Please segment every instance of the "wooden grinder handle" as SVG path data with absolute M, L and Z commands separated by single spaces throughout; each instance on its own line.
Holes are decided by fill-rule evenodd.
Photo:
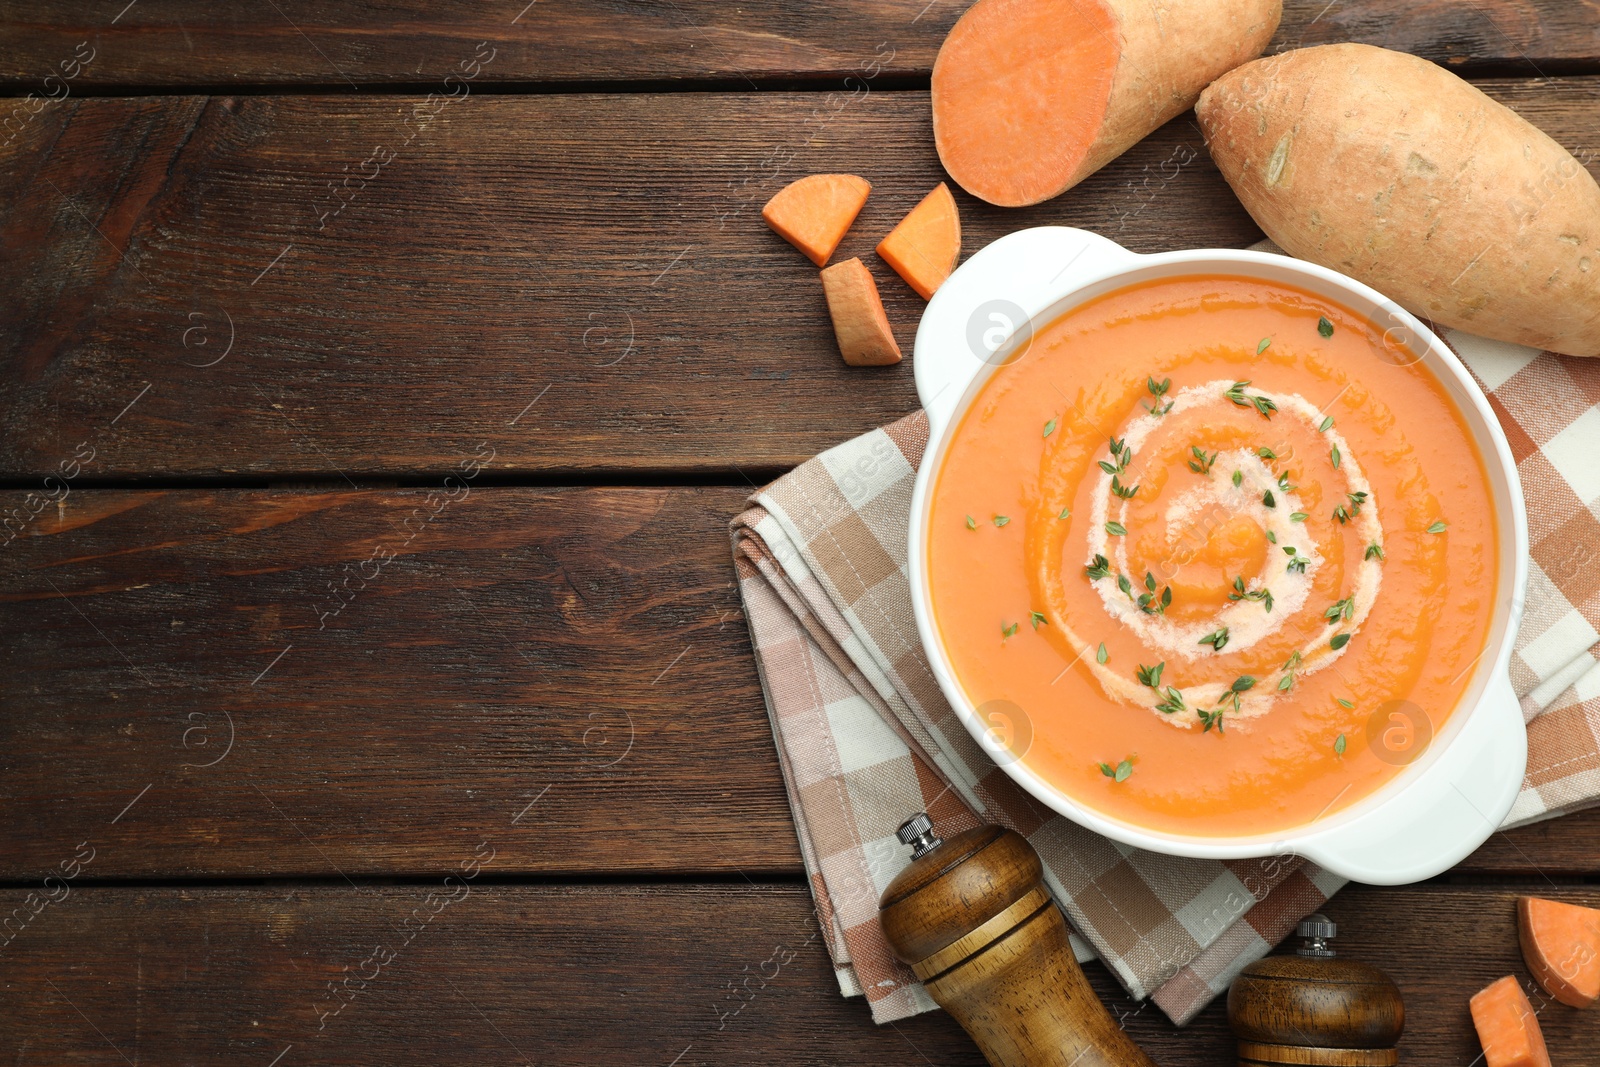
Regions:
M 882 896 L 880 919 L 894 953 L 910 966 L 934 1000 L 964 1027 L 993 1067 L 1151 1067 L 1152 1063 L 1110 1016 L 1090 986 L 1071 949 L 1066 922 L 1042 883 L 1042 867 L 1034 850 L 1020 835 L 996 826 L 978 827 L 941 843 L 924 815 L 901 827 L 901 839 L 913 845 L 913 863 L 893 881 Z

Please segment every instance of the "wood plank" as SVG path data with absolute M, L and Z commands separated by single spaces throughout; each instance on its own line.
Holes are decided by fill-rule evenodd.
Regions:
M 325 875 L 447 870 L 460 837 L 497 837 L 502 868 L 515 871 L 798 870 L 799 858 L 736 590 L 725 526 L 745 495 L 733 489 L 459 489 L 358 493 L 73 491 L 0 551 L 0 769 L 0 877 L 43 876 L 63 842 L 103 831 L 94 877 Z
M 450 869 L 461 839 L 496 838 L 499 870 L 522 874 L 802 872 L 729 560 L 725 521 L 742 506 L 743 490 L 715 488 L 570 489 L 448 488 L 455 502 L 429 490 L 351 492 L 71 490 L 0 547 L 0 677 L 0 879 L 40 878 L 56 866 L 61 845 L 100 833 L 91 878 L 413 875 Z M 1559 878 L 1600 871 L 1600 810 L 1497 835 L 1459 870 Z M 0 515 L 24 515 L 40 506 L 16 492 L 0 496 Z
M 942 1012 L 875 1028 L 861 1001 L 840 998 L 813 922 L 809 896 L 801 886 L 513 886 L 483 881 L 440 886 L 73 889 L 63 902 L 44 907 L 0 953 L 0 982 L 8 1007 L 0 1016 L 0 1050 L 14 1063 L 80 1064 L 196 1062 L 386 1064 L 794 1063 L 979 1064 L 977 1051 Z M 1328 910 L 1340 926 L 1340 952 L 1385 968 L 1407 998 L 1402 1060 L 1413 1067 L 1462 1067 L 1479 1055 L 1465 1004 L 1470 993 L 1507 972 L 1526 980 L 1515 940 L 1513 892 L 1507 888 L 1348 890 Z M 1092 964 L 1090 980 L 1137 1041 L 1164 1067 L 1212 1067 L 1232 1060 L 1223 1004 L 1218 1000 L 1183 1031 L 1122 995 L 1100 965 Z M 1539 1011 L 1554 1062 L 1569 1067 L 1600 1065 L 1592 1016 L 1552 1002 Z M 0 893 L 0 907 L 29 909 L 22 891 Z M 466 834 L 456 844 L 461 860 L 471 858 L 480 841 Z M 328 986 L 348 976 L 351 998 L 332 999 Z M 1550 894 L 1595 904 L 1593 889 Z
M 0 4 L 0 83 L 58 93 L 59 83 L 41 86 L 44 77 L 79 70 L 70 87 L 76 93 L 131 86 L 195 87 L 327 85 L 340 88 L 438 82 L 485 43 L 494 55 L 483 76 L 508 84 L 658 80 L 839 78 L 867 73 L 926 78 L 943 37 L 968 4 L 949 0 L 871 0 L 844 6 L 812 0 L 733 6 L 703 0 L 621 6 L 598 0 L 529 4 L 521 0 L 492 5 L 404 0 L 328 5 L 299 0 L 240 6 L 185 0 L 125 9 L 115 1 L 91 13 L 67 0 Z M 1390 0 L 1288 0 L 1273 50 L 1351 39 L 1412 52 L 1465 69 L 1516 65 L 1549 73 L 1594 65 L 1600 54 L 1592 7 L 1563 0 L 1484 0 L 1467 6 L 1446 0 L 1399 4 Z M 80 42 L 88 42 L 94 56 L 87 66 L 68 66 Z
M 0 476 L 44 476 L 85 440 L 97 448 L 94 476 L 348 476 L 447 471 L 480 440 L 496 447 L 495 471 L 520 474 L 706 471 L 736 481 L 739 470 L 783 468 L 916 406 L 909 361 L 889 369 L 847 369 L 837 356 L 814 268 L 758 220 L 760 204 L 791 177 L 822 170 L 862 170 L 876 189 L 839 255 L 873 257 L 872 246 L 941 176 L 929 138 L 926 93 L 796 94 L 475 97 L 452 103 L 422 128 L 396 100 L 353 97 L 73 99 L 40 113 L 0 155 L 0 244 L 19 251 L 0 265 Z M 1027 210 L 1003 211 L 959 195 L 969 252 L 1018 227 L 1050 223 L 1096 228 L 1138 251 L 1247 245 L 1260 235 L 1212 166 L 1190 118 L 1179 118 L 1064 198 Z M 1484 85 L 1577 150 L 1600 152 L 1600 77 L 1555 82 L 1495 81 Z M 923 303 L 877 264 L 890 317 L 907 347 Z M 373 145 L 398 153 L 337 216 L 327 185 L 377 169 Z

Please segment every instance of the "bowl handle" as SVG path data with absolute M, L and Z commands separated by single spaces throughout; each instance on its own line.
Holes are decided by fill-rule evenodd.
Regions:
M 1404 884 L 1436 876 L 1466 858 L 1496 831 L 1509 812 L 1521 788 L 1526 773 L 1527 739 L 1521 707 L 1504 668 L 1490 682 L 1457 736 L 1438 759 L 1388 801 L 1351 820 L 1304 839 L 1297 851 L 1332 872 L 1358 882 L 1385 885 Z
M 993 242 L 973 255 L 942 284 L 924 311 L 914 343 L 914 370 L 918 394 L 929 420 L 931 433 L 937 435 L 955 410 L 971 381 L 995 358 L 994 353 L 1021 329 L 1033 330 L 1035 316 L 1047 310 L 1056 300 L 1084 283 L 1128 266 L 1140 257 L 1112 241 L 1088 231 L 1066 227 L 1037 227 L 1012 233 Z

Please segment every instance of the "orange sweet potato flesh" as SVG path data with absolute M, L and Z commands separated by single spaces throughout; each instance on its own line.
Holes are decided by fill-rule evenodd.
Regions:
M 961 234 L 958 210 L 948 186 L 941 182 L 878 244 L 876 252 L 924 299 L 929 299 L 954 269 L 960 253 Z
M 818 174 L 799 179 L 778 192 L 764 206 L 762 216 L 772 229 L 798 248 L 820 268 L 826 263 L 867 200 L 871 184 L 858 176 L 847 174 Z
M 947 171 L 964 190 L 996 206 L 1028 206 L 1061 194 L 1192 105 L 1206 85 L 1225 72 L 1261 54 L 1279 25 L 1282 0 L 1038 0 L 978 0 L 955 24 L 940 49 L 932 73 L 932 107 L 936 148 Z
M 828 305 L 840 351 L 846 363 L 855 366 L 879 366 L 897 363 L 902 357 L 889 324 L 873 276 L 858 257 L 824 268 L 821 274 Z
M 1483 1049 L 1485 1067 L 1552 1067 L 1536 1015 L 1515 977 L 1509 975 L 1498 980 L 1476 994 L 1470 999 L 1470 1011 Z
M 1539 984 L 1555 998 L 1565 1004 L 1580 1008 L 1588 1007 L 1600 999 L 1600 910 L 1541 898 L 1521 897 L 1518 901 L 1519 936 L 1525 961 Z

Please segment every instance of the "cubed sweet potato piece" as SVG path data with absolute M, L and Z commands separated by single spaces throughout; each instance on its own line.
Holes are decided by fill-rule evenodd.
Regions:
M 1555 998 L 1565 1004 L 1581 1008 L 1588 1007 L 1600 999 L 1600 910 L 1541 898 L 1521 897 L 1518 901 L 1519 935 L 1524 958 L 1538 983 Z
M 873 276 L 858 257 L 824 268 L 821 275 L 838 345 L 845 362 L 854 366 L 878 366 L 898 363 L 902 357 L 889 324 Z
M 764 206 L 762 216 L 771 228 L 802 251 L 820 268 L 827 262 L 867 200 L 871 184 L 858 176 L 846 174 L 818 174 L 799 179 L 778 192 Z
M 1485 1067 L 1552 1067 L 1537 1018 L 1529 1001 L 1514 976 L 1509 975 L 1498 980 L 1476 994 L 1470 1000 L 1471 1015 L 1484 1053 Z

